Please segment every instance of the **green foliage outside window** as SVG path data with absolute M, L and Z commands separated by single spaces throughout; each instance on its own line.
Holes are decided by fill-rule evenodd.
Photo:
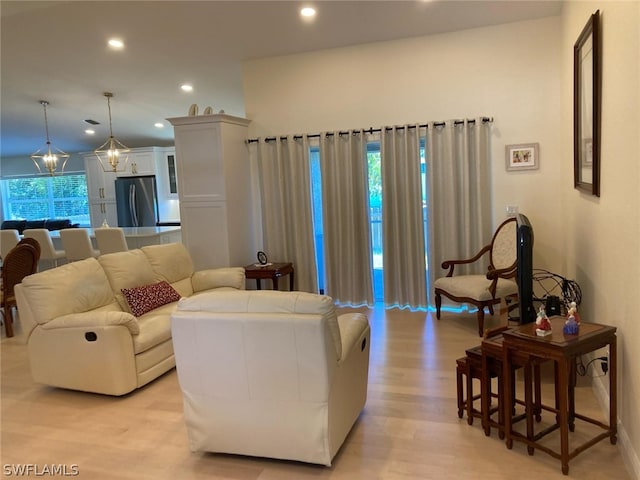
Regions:
M 70 218 L 72 222 L 86 225 L 90 224 L 86 179 L 85 174 L 71 174 L 51 177 L 42 176 L 11 178 L 2 181 L 3 189 L 4 219 L 21 219 L 34 220 L 52 218 Z

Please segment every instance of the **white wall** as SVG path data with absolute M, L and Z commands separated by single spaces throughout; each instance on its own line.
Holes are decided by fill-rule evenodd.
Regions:
M 587 320 L 617 325 L 619 342 L 619 443 L 634 478 L 639 478 L 640 428 L 637 401 L 640 396 L 640 329 L 632 301 L 640 290 L 640 216 L 638 212 L 640 132 L 639 49 L 640 2 L 565 2 L 562 16 L 432 36 L 245 62 L 243 67 L 246 115 L 251 120 L 250 137 L 313 132 L 493 115 L 492 164 L 494 225 L 504 217 L 506 205 L 515 204 L 530 217 L 535 231 L 534 264 L 577 280 L 582 287 L 584 299 L 580 314 Z M 573 188 L 572 106 L 573 44 L 590 14 L 598 8 L 602 11 L 604 44 L 602 158 L 602 197 L 598 199 L 580 193 Z M 505 172 L 505 144 L 539 142 L 541 169 L 531 172 Z M 607 393 L 598 380 L 594 385 L 605 401 Z
M 573 45 L 591 14 L 600 8 L 602 29 L 602 65 L 601 197 L 596 198 L 572 189 L 565 190 L 564 205 L 566 264 L 570 275 L 577 279 L 582 289 L 584 299 L 580 314 L 590 321 L 615 325 L 618 330 L 618 415 L 620 419 L 619 438 L 626 461 L 633 473 L 633 478 L 640 478 L 640 410 L 638 403 L 640 396 L 640 328 L 635 300 L 640 290 L 640 214 L 638 198 L 640 187 L 640 2 L 603 2 L 570 2 L 565 4 L 562 16 L 562 110 L 561 135 L 563 156 L 569 158 L 573 152 L 572 137 Z M 594 382 L 603 399 L 603 403 L 608 403 L 608 378 L 604 377 Z M 563 179 L 572 176 L 571 166 L 566 162 L 562 172 Z
M 0 178 L 5 177 L 21 175 L 33 175 L 37 173 L 37 169 L 33 162 L 29 156 L 25 156 L 21 157 L 5 157 L 0 160 Z M 71 154 L 65 166 L 65 172 L 84 172 L 85 170 L 83 158 L 80 154 Z
M 487 115 L 494 117 L 492 148 L 493 210 L 495 227 L 505 218 L 505 205 L 518 205 L 521 212 L 529 216 L 536 233 L 536 265 L 543 268 L 556 267 L 560 262 L 561 243 L 556 235 L 563 222 L 560 208 L 561 188 L 572 189 L 572 179 L 560 180 L 561 164 L 572 160 L 560 157 L 560 133 L 557 128 L 560 105 L 560 17 L 550 17 L 545 19 L 390 42 L 384 42 L 246 62 L 243 67 L 246 110 L 252 136 L 292 133 L 310 133 L 329 130 L 412 123 Z M 540 142 L 541 168 L 537 171 L 506 173 L 504 144 Z

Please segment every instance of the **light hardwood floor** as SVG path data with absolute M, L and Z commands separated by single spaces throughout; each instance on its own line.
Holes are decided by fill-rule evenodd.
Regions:
M 237 480 L 300 479 L 534 479 L 543 478 L 547 480 L 567 478 L 561 474 L 559 461 L 540 451 L 529 457 L 523 443 L 515 443 L 513 450 L 508 451 L 494 430 L 489 438 L 485 436 L 477 419 L 472 426 L 457 416 L 455 376 L 455 359 L 463 355 L 465 349 L 479 343 L 475 315 L 445 313 L 439 322 L 432 313 L 376 309 L 367 311 L 372 329 L 369 391 L 365 409 L 330 468 L 283 461 L 229 455 L 193 453 L 189 451 L 182 414 L 182 401 L 174 369 L 144 388 L 119 398 L 56 389 L 34 384 L 30 378 L 26 348 L 21 342 L 20 324 L 16 325 L 17 337 L 1 341 L 1 462 L 4 474 L 6 464 L 77 465 L 80 479 L 233 479 Z M 569 478 L 592 479 L 629 479 L 618 448 L 605 440 L 570 461 Z M 583 380 L 576 392 L 578 410 L 606 421 L 590 388 Z M 572 435 L 580 438 L 590 428 L 581 423 Z M 487 327 L 499 325 L 499 318 L 488 317 Z M 545 398 L 550 395 L 549 385 L 544 385 Z

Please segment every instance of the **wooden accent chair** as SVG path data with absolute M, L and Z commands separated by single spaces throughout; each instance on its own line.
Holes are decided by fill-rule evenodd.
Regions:
M 21 282 L 27 276 L 36 273 L 39 259 L 39 252 L 35 247 L 27 242 L 22 242 L 12 249 L 6 256 L 3 261 L 2 272 L 2 309 L 7 337 L 13 337 L 13 308 L 16 307 L 16 300 L 14 292 L 14 287 Z
M 42 250 L 41 245 L 36 239 L 27 237 L 23 237 L 18 243 L 18 245 L 27 244 L 31 246 L 36 250 L 37 260 L 38 262 L 40 259 L 42 254 Z M 36 266 L 36 270 L 37 272 L 37 268 Z
M 491 243 L 483 247 L 476 255 L 469 259 L 447 260 L 442 263 L 442 269 L 448 269 L 446 276 L 437 279 L 434 283 L 435 291 L 436 313 L 438 321 L 441 315 L 442 295 L 456 302 L 474 304 L 478 309 L 477 315 L 479 336 L 483 337 L 484 327 L 484 307 L 488 308 L 491 315 L 494 315 L 493 306 L 500 303 L 502 298 L 511 297 L 518 294 L 518 287 L 515 279 L 517 268 L 516 229 L 517 227 L 516 218 L 509 218 L 500 225 L 494 234 Z M 489 265 L 486 275 L 477 274 L 473 275 L 454 275 L 454 269 L 456 265 L 462 265 L 473 264 L 489 253 Z

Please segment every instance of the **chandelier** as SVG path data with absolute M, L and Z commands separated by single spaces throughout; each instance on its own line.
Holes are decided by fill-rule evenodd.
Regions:
M 49 134 L 47 112 L 48 101 L 44 100 L 40 100 L 40 104 L 43 106 L 44 114 L 46 138 L 46 145 L 31 155 L 31 158 L 39 172 L 42 173 L 44 168 L 52 177 L 56 172 L 60 160 L 62 162 L 60 173 L 62 173 L 70 155 L 56 148 L 51 146 Z
M 114 137 L 112 129 L 112 121 L 110 100 L 114 95 L 109 92 L 105 92 L 104 95 L 107 99 L 109 118 L 109 127 L 110 135 L 106 142 L 96 149 L 94 152 L 105 172 L 119 172 L 125 170 L 128 159 L 128 154 L 131 150 Z

